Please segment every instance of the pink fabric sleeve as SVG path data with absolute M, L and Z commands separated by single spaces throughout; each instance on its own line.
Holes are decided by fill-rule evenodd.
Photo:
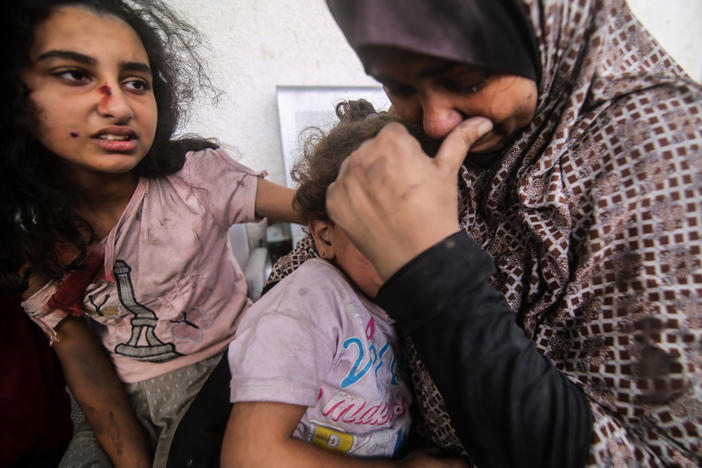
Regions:
M 58 340 L 54 329 L 62 320 L 68 316 L 68 313 L 60 309 L 50 308 L 46 305 L 57 289 L 59 283 L 53 282 L 49 282 L 26 300 L 21 303 L 23 308 L 31 320 L 35 322 L 48 337 L 52 346 Z
M 221 149 L 208 149 L 201 151 L 189 153 L 184 167 L 180 174 L 187 184 L 203 190 L 196 190 L 196 196 L 204 197 L 205 203 L 210 213 L 218 223 L 227 227 L 237 223 L 256 221 L 255 208 L 256 189 L 259 177 L 264 177 L 266 173 L 252 170 L 234 160 L 228 153 Z

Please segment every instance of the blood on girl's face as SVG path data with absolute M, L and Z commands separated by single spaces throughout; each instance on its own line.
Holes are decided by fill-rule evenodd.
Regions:
M 99 88 L 99 90 L 103 95 L 106 99 L 107 98 L 112 95 L 112 92 L 109 86 L 107 85 L 103 85 L 103 86 Z
M 106 14 L 101 14 L 76 6 L 56 7 L 50 16 L 35 28 L 34 43 L 30 52 L 30 65 L 20 75 L 30 91 L 29 96 L 37 111 L 38 122 L 37 139 L 49 150 L 63 160 L 73 174 L 95 177 L 106 174 L 127 174 L 145 157 L 153 142 L 157 121 L 157 107 L 152 88 L 152 76 L 147 53 L 136 32 L 119 18 Z

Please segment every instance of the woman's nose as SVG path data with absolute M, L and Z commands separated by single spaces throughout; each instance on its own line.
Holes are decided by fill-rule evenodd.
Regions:
M 129 121 L 133 115 L 133 110 L 126 96 L 118 86 L 112 86 L 107 83 L 97 89 L 100 94 L 100 100 L 97 107 L 98 113 L 105 117 L 113 119 L 120 122 Z
M 427 136 L 436 139 L 440 139 L 444 137 L 452 130 L 464 120 L 463 114 L 454 107 L 449 96 L 445 96 L 440 93 L 430 91 L 420 96 L 420 103 L 422 111 L 422 120 L 423 128 Z

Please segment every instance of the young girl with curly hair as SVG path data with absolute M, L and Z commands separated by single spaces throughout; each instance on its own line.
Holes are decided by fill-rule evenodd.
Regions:
M 293 203 L 305 220 L 315 243 L 318 258 L 311 259 L 265 294 L 246 314 L 228 351 L 231 373 L 231 399 L 234 404 L 223 443 L 222 466 L 392 466 L 399 461 L 388 459 L 404 455 L 410 424 L 411 392 L 399 369 L 398 351 L 402 349 L 392 321 L 373 301 L 382 283 L 377 271 L 350 241 L 339 227 L 329 220 L 325 207 L 327 187 L 334 181 L 344 160 L 366 140 L 375 136 L 387 124 L 400 121 L 398 116 L 385 112 L 376 113 L 370 103 L 360 100 L 339 103 L 336 109 L 340 122 L 326 134 L 318 133 L 308 140 L 303 157 L 293 169 L 293 179 L 300 183 Z M 414 453 L 401 460 L 407 466 L 459 465 L 461 460 L 436 458 L 424 453 Z
M 227 235 L 230 225 L 263 217 L 292 221 L 298 218 L 292 208 L 292 191 L 263 180 L 261 175 L 237 163 L 210 141 L 198 138 L 173 139 L 173 134 L 197 87 L 209 84 L 196 54 L 197 33 L 157 0 L 21 0 L 6 7 L 3 46 L 10 55 L 2 71 L 2 164 L 0 190 L 2 199 L 1 286 L 3 291 L 22 293 L 24 310 L 44 330 L 57 352 L 69 385 L 93 430 L 79 429 L 62 463 L 71 467 L 107 462 L 94 437 L 114 464 L 125 466 L 165 465 L 171 438 L 181 417 L 233 337 L 238 317 L 249 305 L 244 277 L 232 254 Z M 99 336 L 108 358 L 92 335 Z

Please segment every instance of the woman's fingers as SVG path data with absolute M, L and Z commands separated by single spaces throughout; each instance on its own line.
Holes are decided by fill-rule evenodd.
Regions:
M 438 166 L 453 174 L 457 174 L 459 169 L 463 162 L 470 147 L 481 137 L 490 131 L 493 127 L 492 122 L 488 119 L 484 117 L 474 117 L 463 122 L 451 131 L 446 137 L 442 143 L 438 152 L 434 160 Z
M 459 229 L 457 214 L 457 172 L 472 144 L 491 129 L 492 125 L 488 119 L 477 117 L 462 123 L 447 136 L 435 158 L 429 158 L 403 125 L 394 123 L 387 126 L 374 138 L 365 142 L 344 161 L 336 181 L 329 186 L 327 193 L 327 212 L 331 219 L 343 229 L 354 243 L 374 265 L 381 277 L 387 279 L 406 263 L 424 250 Z

